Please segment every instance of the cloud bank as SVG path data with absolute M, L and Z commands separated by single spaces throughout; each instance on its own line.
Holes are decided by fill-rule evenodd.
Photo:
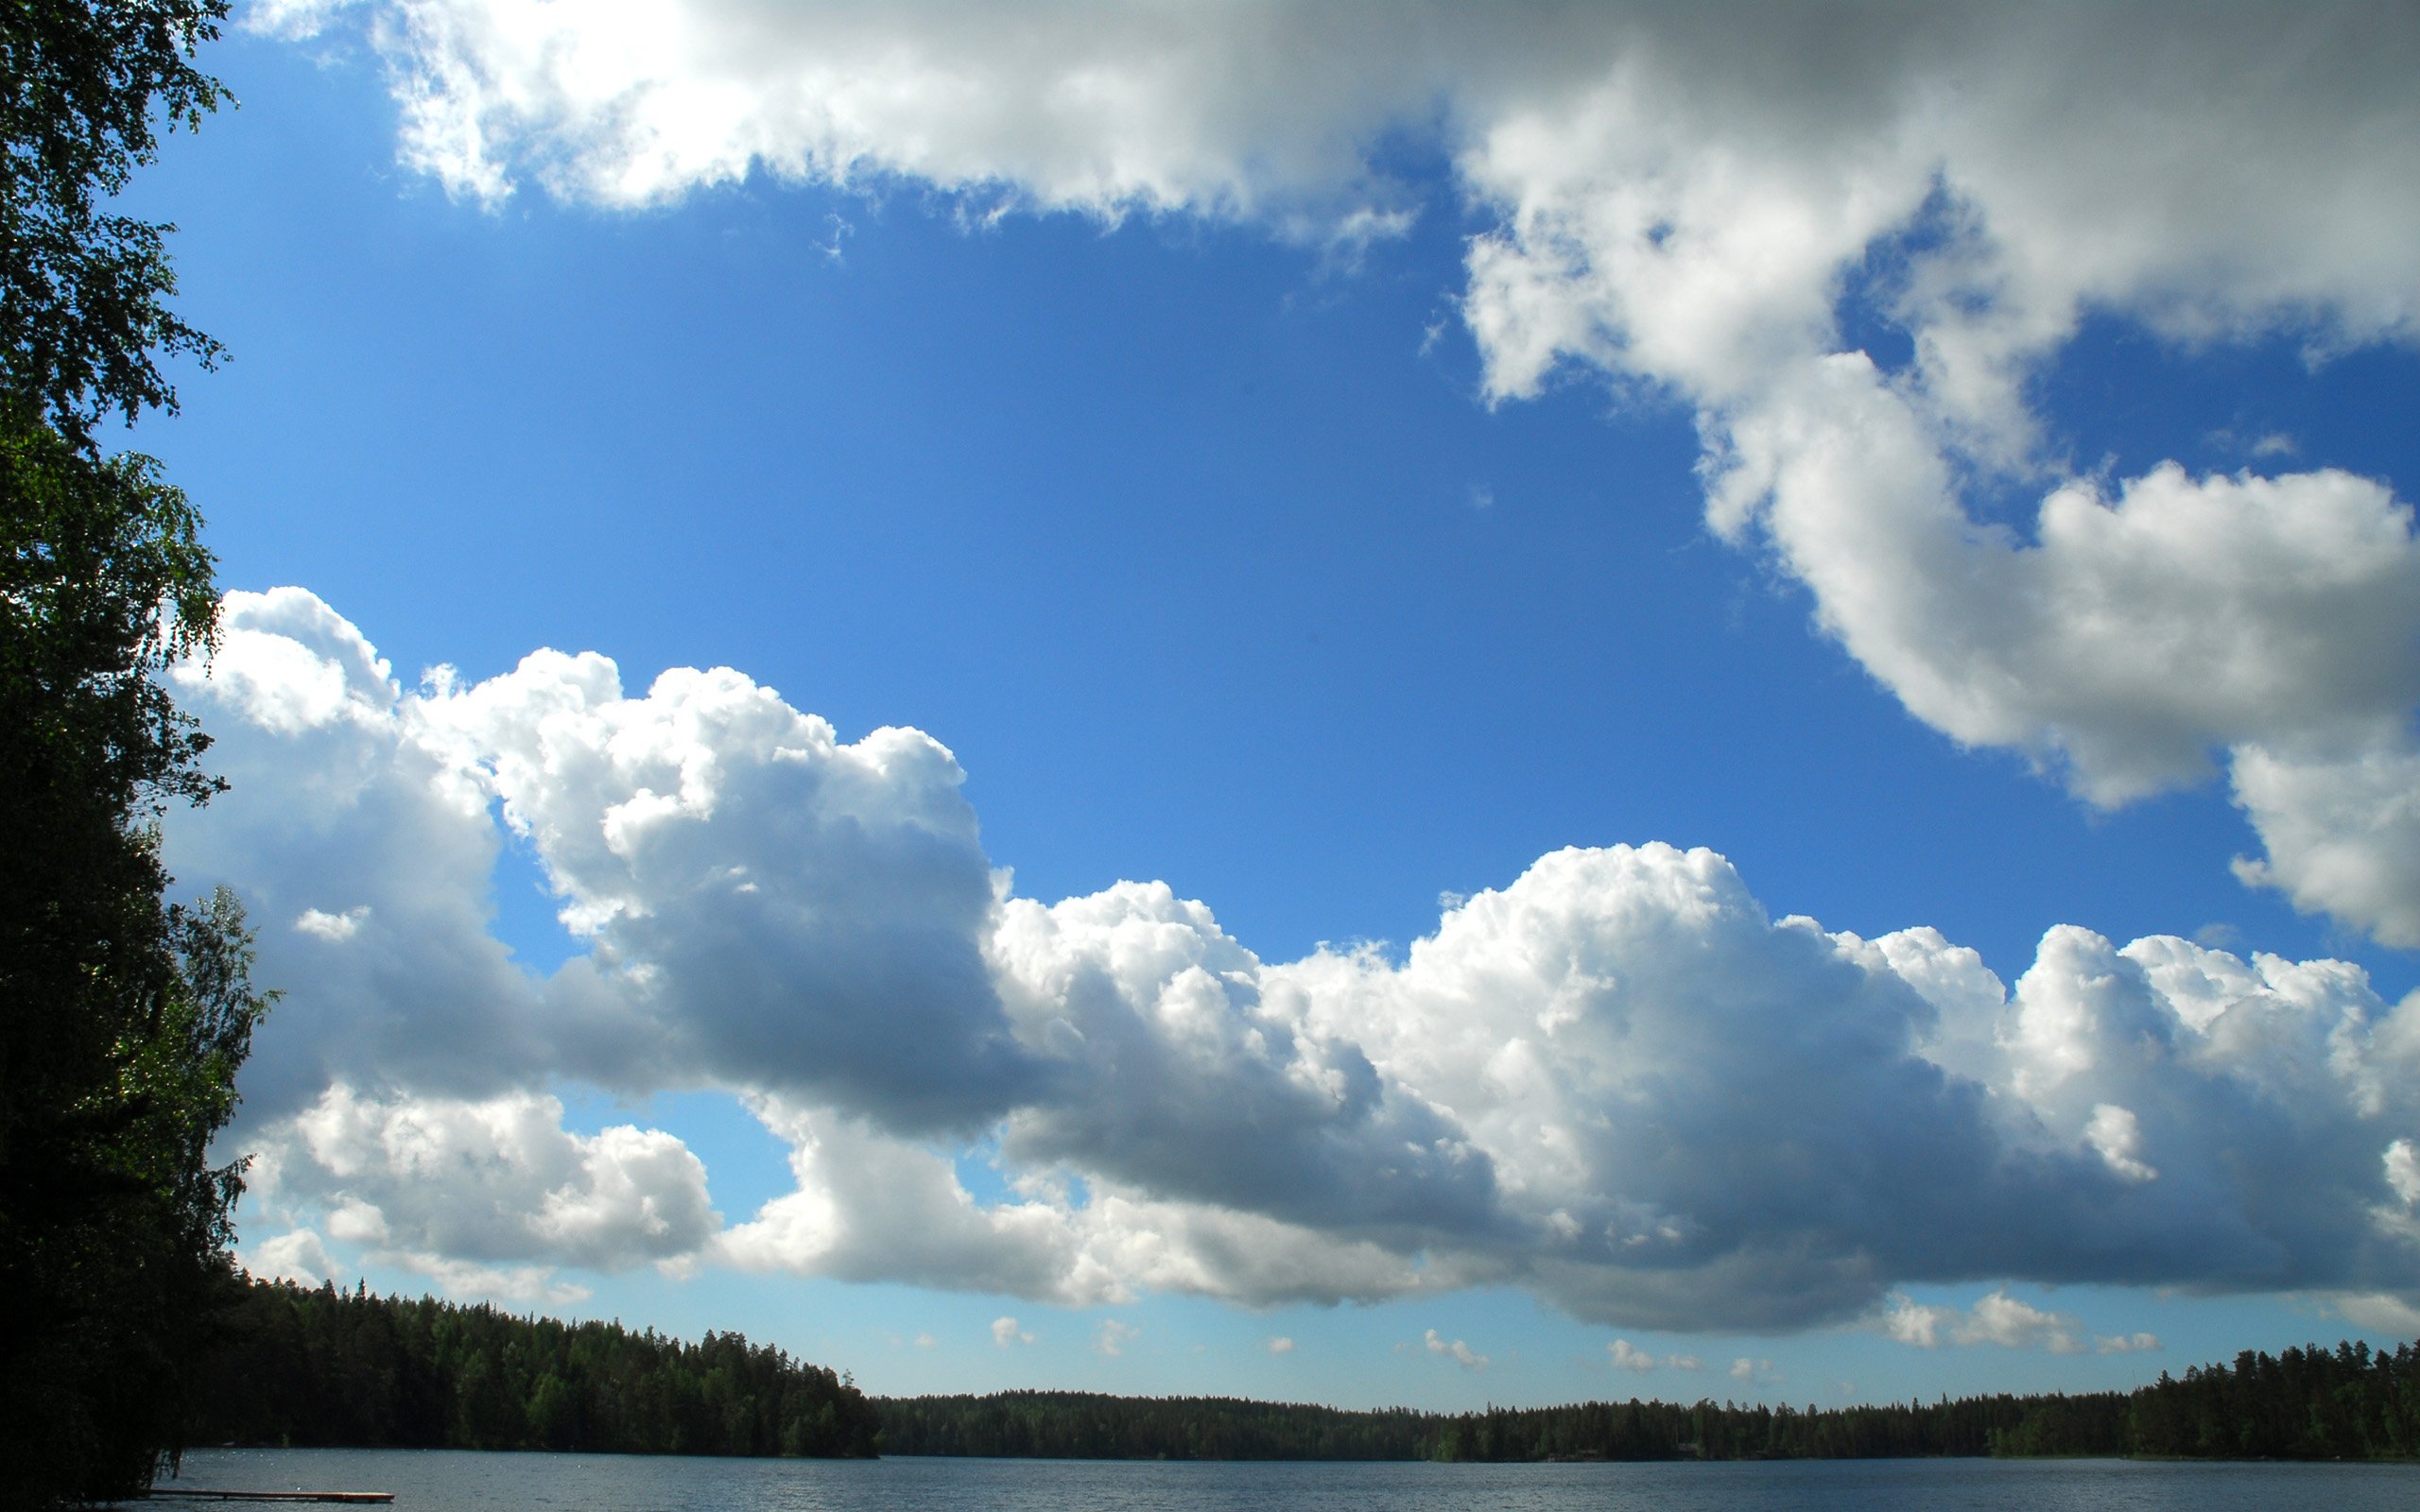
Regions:
M 2420 1287 L 2420 996 L 2386 1005 L 2357 968 L 2052 929 L 2014 985 L 1927 928 L 1869 940 L 1769 912 L 1720 855 L 1657 845 L 1552 852 L 1503 885 L 1457 902 L 1399 957 L 1371 946 L 1267 962 L 1164 885 L 1131 883 L 1049 904 L 1017 896 L 983 850 L 955 758 L 922 732 L 886 728 L 852 741 L 733 670 L 668 672 L 633 695 L 608 660 L 545 651 L 474 686 L 441 672 L 407 692 L 358 629 L 303 590 L 230 594 L 216 663 L 176 672 L 234 787 L 169 830 L 168 860 L 187 885 L 237 882 L 262 929 L 260 975 L 291 990 L 257 1040 L 238 1140 L 264 1154 L 249 1250 L 265 1266 L 324 1271 L 334 1245 L 491 1293 L 550 1296 L 557 1271 L 713 1264 L 1102 1304 L 1166 1290 L 1262 1304 L 1395 1297 L 1478 1283 L 1522 1285 L 1574 1316 L 1634 1329 L 1782 1329 L 1876 1315 L 1908 1283 L 2026 1280 L 2342 1291 L 2390 1303 Z M 553 1088 L 569 1083 L 631 1092 L 711 1087 L 737 1095 L 789 1150 L 794 1191 L 727 1221 L 696 1156 L 661 1129 L 567 1130 Z M 551 974 L 525 970 L 490 933 L 490 875 L 507 845 L 535 855 L 582 951 Z M 2011 1342 L 2083 1334 L 2001 1295 L 1925 1329 Z M 992 1160 L 1010 1191 L 982 1201 L 959 1177 L 963 1159 Z
M 2198 478 L 2169 463 L 2126 479 L 2079 475 L 2028 395 L 2090 317 L 2132 323 L 2184 350 L 2282 335 L 2326 354 L 2420 335 L 2420 196 L 2405 165 L 2420 157 L 2420 16 L 2400 5 L 2243 6 L 2184 26 L 2168 6 L 1859 8 L 1262 3 L 1175 8 L 1074 2 L 1006 9 L 667 0 L 579 7 L 539 0 L 260 0 L 250 23 L 287 36 L 361 36 L 388 63 L 403 113 L 402 158 L 466 199 L 493 204 L 524 186 L 606 207 L 651 206 L 750 176 L 943 195 L 961 215 L 1204 215 L 1317 243 L 1366 244 L 1451 205 L 1480 215 L 1461 301 L 1490 402 L 1518 401 L 1572 373 L 1698 417 L 1709 526 L 1806 588 L 1816 624 L 1919 718 L 1962 745 L 2016 751 L 2094 805 L 2113 806 L 2224 772 L 2264 850 L 2237 874 L 2395 946 L 2420 946 L 2420 554 L 2410 507 L 2379 482 L 2330 470 Z M 1451 162 L 1443 188 L 1389 172 L 1389 145 L 1411 141 Z M 1848 339 L 1846 315 L 1891 332 L 1897 357 Z M 2026 519 L 1975 502 L 2011 490 L 2039 500 Z

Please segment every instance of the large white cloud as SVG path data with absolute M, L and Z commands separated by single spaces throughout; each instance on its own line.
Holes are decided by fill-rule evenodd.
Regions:
M 1046 908 L 1027 899 L 1007 901 L 991 947 L 1003 988 L 1027 1037 L 1063 1063 L 1064 1094 L 1021 1109 L 1008 1122 L 1006 1154 L 1027 1163 L 1066 1160 L 1162 1194 L 1244 1207 L 1329 1229 L 1472 1233 L 1491 1224 L 1495 1195 L 1490 1164 L 1448 1115 L 1379 1073 L 1353 1039 L 1322 1032 L 1298 994 L 1265 991 L 1259 961 L 1222 932 L 1203 904 L 1177 899 L 1165 885 L 1126 885 Z
M 442 677 L 406 694 L 357 630 L 304 592 L 230 595 L 216 675 L 179 674 L 239 778 L 230 800 L 174 820 L 169 861 L 236 879 L 263 927 L 260 977 L 289 991 L 256 1040 L 243 1139 L 267 1156 L 251 1249 L 265 1263 L 309 1271 L 347 1244 L 462 1287 L 557 1296 L 554 1269 L 717 1263 L 1093 1302 L 1171 1289 L 1254 1303 L 1380 1297 L 1479 1282 L 1525 1284 L 1574 1314 L 1630 1326 L 1782 1328 L 1864 1314 L 1909 1281 L 2092 1280 L 2390 1297 L 2420 1287 L 2420 997 L 2390 1008 L 2356 969 L 2054 929 L 2012 989 L 1973 953 L 1922 928 L 1868 941 L 1768 913 L 1721 856 L 1655 845 L 1558 852 L 1454 907 L 1398 960 L 1372 947 L 1266 963 L 1163 885 L 1128 884 L 1048 906 L 1011 895 L 984 854 L 948 752 L 917 731 L 882 730 L 853 743 L 735 672 L 669 672 L 634 698 L 603 659 L 542 653 L 475 687 Z M 709 1086 L 743 1097 L 790 1153 L 796 1189 L 730 1228 L 714 1215 L 697 1159 L 663 1131 L 567 1132 L 552 1088 L 565 1078 L 626 1091 Z M 488 869 L 505 843 L 533 848 L 587 950 L 544 978 L 514 965 L 487 930 Z M 959 1174 L 972 1148 L 1016 1185 L 1013 1197 L 978 1202 Z
M 506 821 L 531 843 L 563 902 L 564 921 L 595 944 L 581 991 L 614 1003 L 631 1062 L 603 1068 L 610 1077 L 661 1076 L 666 1066 L 729 1083 L 804 1091 L 896 1124 L 966 1128 L 987 1124 L 1021 1094 L 1036 1068 L 1011 1038 L 980 953 L 994 902 L 993 881 L 952 754 L 920 731 L 884 729 L 843 746 L 829 726 L 732 670 L 666 672 L 641 698 L 624 696 L 614 665 L 601 657 L 537 653 L 506 676 L 419 702 L 424 735 L 498 797 Z
M 501 842 L 476 779 L 412 737 L 416 708 L 361 632 L 309 593 L 285 589 L 229 597 L 210 677 L 192 664 L 175 672 L 178 696 L 214 736 L 210 765 L 231 782 L 199 823 L 173 827 L 167 857 L 183 884 L 241 883 L 258 935 L 263 981 L 309 983 L 310 1009 L 283 1017 L 271 1054 L 255 1057 L 246 1070 L 244 1116 L 252 1121 L 291 1113 L 315 1101 L 333 1079 L 367 1086 L 390 1075 L 433 1091 L 483 1096 L 530 1083 L 553 1069 L 552 1039 L 539 1026 L 540 992 L 489 932 L 489 885 Z
M 2240 6 L 2185 23 L 2167 6 L 1859 8 L 1262 3 L 1198 7 L 771 4 L 757 0 L 261 0 L 252 22 L 286 34 L 324 33 L 356 17 L 394 72 L 408 161 L 460 193 L 493 201 L 524 181 L 608 205 L 651 204 L 758 170 L 799 180 L 938 185 L 977 215 L 1012 208 L 1246 217 L 1312 239 L 1382 236 L 1423 210 L 1418 191 L 1373 166 L 1392 133 L 1450 153 L 1457 194 L 1494 221 L 1471 245 L 1463 309 L 1494 399 L 1532 395 L 1560 369 L 1590 371 L 1692 408 L 1706 438 L 1710 523 L 1738 542 L 1762 545 L 1814 595 L 1816 620 L 1917 715 L 1962 742 L 2024 751 L 2103 805 L 2204 778 L 2221 755 L 2269 853 L 2242 873 L 2394 943 L 2420 942 L 2420 897 L 2409 866 L 2420 571 L 2409 510 L 2376 484 L 2332 472 L 2195 480 L 2169 467 L 2110 485 L 2075 481 L 2025 394 L 2089 314 L 2134 320 L 2184 346 L 2286 332 L 2318 354 L 2420 335 L 2420 193 L 2405 165 L 2420 156 L 2420 18 L 2404 6 Z M 1963 495 L 1974 477 L 2041 488 L 2040 516 L 2014 531 L 1979 521 Z M 1900 329 L 1913 355 L 1893 372 L 1848 352 L 1842 301 Z
M 2420 938 L 2420 900 L 2396 842 L 2415 794 L 2408 724 L 2420 695 L 2420 558 L 2410 509 L 2378 484 L 2335 472 L 2191 479 L 2170 464 L 2113 487 L 2064 477 L 2060 444 L 2025 404 L 2025 390 L 2092 313 L 2135 319 L 2184 345 L 2283 332 L 2319 352 L 2420 334 L 2420 267 L 2398 251 L 2420 228 L 2420 193 L 2392 166 L 2420 144 L 2420 108 L 2402 85 L 2420 52 L 2413 17 L 2372 9 L 2239 10 L 2191 27 L 2151 10 L 2104 8 L 1909 15 L 1877 7 L 1838 24 L 1858 57 L 1760 45 L 1711 56 L 1683 36 L 1644 42 L 1581 95 L 1549 95 L 1478 128 L 1462 177 L 1502 224 L 1474 244 L 1464 307 L 1496 396 L 1529 395 L 1565 364 L 1659 387 L 1696 409 L 1706 442 L 1709 522 L 1731 540 L 1762 546 L 1813 594 L 1817 621 L 1918 716 L 1962 742 L 2025 751 L 2102 805 L 2201 779 L 2224 750 L 2270 858 L 2246 875 L 2397 944 Z M 1838 310 L 1850 295 L 1902 329 L 1914 356 L 1894 372 L 1846 348 Z M 2043 505 L 2020 532 L 1980 519 L 1963 497 L 1974 478 L 2043 486 Z M 2298 763 L 2298 782 L 2261 754 Z
M 688 1262 L 717 1229 L 701 1162 L 669 1133 L 619 1125 L 589 1137 L 564 1131 L 561 1102 L 544 1094 L 519 1091 L 481 1100 L 392 1094 L 369 1098 L 338 1081 L 303 1111 L 270 1127 L 260 1139 L 249 1201 L 255 1208 L 315 1215 L 329 1238 L 359 1246 L 368 1254 L 439 1278 L 459 1277 L 462 1266 L 541 1274 L 558 1264 L 610 1271 L 649 1262 L 678 1265 Z M 269 1241 L 268 1259 L 287 1270 L 326 1269 L 316 1229 L 309 1243 Z

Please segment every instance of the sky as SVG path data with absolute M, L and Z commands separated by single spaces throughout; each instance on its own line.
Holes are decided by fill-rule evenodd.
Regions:
M 781 1344 L 886 1394 L 1041 1386 L 1455 1408 L 1634 1395 L 1825 1404 L 1979 1391 L 2123 1387 L 2249 1348 L 2420 1335 L 2420 360 L 2419 20 L 2407 9 L 2053 8 L 793 4 L 726 0 L 254 0 L 202 57 L 241 103 L 170 139 L 128 202 L 175 225 L 181 311 L 233 352 L 131 436 L 206 512 L 227 597 L 216 655 L 172 675 L 231 790 L 164 831 L 181 888 L 236 887 L 274 988 L 225 1147 L 252 1155 L 237 1248 L 253 1271 Z

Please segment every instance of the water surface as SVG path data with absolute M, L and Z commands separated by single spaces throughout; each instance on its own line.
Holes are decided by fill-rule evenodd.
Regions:
M 395 1512 L 1289 1512 L 1296 1508 L 1330 1512 L 2263 1512 L 2289 1507 L 2344 1512 L 2420 1512 L 2420 1467 L 2377 1465 L 2185 1464 L 2107 1461 L 1879 1460 L 1696 1464 L 1435 1465 L 1422 1463 L 1155 1462 L 899 1458 L 856 1462 L 371 1450 L 220 1450 L 191 1452 L 175 1488 L 384 1490 L 396 1493 Z

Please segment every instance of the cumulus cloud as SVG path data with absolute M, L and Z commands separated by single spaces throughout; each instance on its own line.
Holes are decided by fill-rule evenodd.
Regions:
M 1917 1303 L 1903 1294 L 1893 1297 L 1881 1319 L 1882 1332 L 1899 1342 L 1922 1349 L 1937 1349 L 1945 1331 L 1954 1326 L 1957 1316 L 1956 1309 Z
M 507 823 L 534 845 L 576 933 L 594 940 L 592 989 L 611 989 L 631 1029 L 620 1050 L 719 1080 L 804 1092 L 899 1125 L 963 1128 L 987 1123 L 1022 1092 L 1030 1063 L 1011 1038 L 978 949 L 995 900 L 958 765 L 946 748 L 920 732 L 886 728 L 844 746 L 829 726 L 733 670 L 666 672 L 640 697 L 627 696 L 609 660 L 538 652 L 510 673 L 466 689 L 444 684 L 414 706 L 418 738 L 445 751 L 496 797 Z M 631 1067 L 604 1065 L 601 1076 L 628 1081 Z
M 1429 1352 L 1445 1356 L 1463 1368 L 1471 1370 L 1483 1369 L 1491 1363 L 1489 1357 L 1478 1353 L 1461 1339 L 1444 1340 L 1434 1328 L 1425 1332 L 1425 1344 Z
M 2387 1293 L 2343 1293 L 2325 1298 L 2330 1310 L 2356 1327 L 2397 1336 L 2420 1335 L 2420 1307 L 2405 1297 Z
M 2169 464 L 2112 484 L 2075 478 L 2027 392 L 2091 314 L 2129 320 L 2184 349 L 2284 332 L 2317 355 L 2420 335 L 2420 201 L 2400 166 L 2420 153 L 2420 22 L 2397 8 L 2238 8 L 2224 25 L 2180 28 L 2162 6 L 2061 9 L 1357 5 L 1150 8 L 1070 3 L 1008 13 L 925 3 L 883 8 L 660 0 L 599 9 L 515 0 L 263 0 L 252 24 L 292 36 L 355 27 L 389 62 L 404 116 L 403 157 L 462 196 L 493 202 L 523 183 L 601 205 L 648 205 L 758 172 L 795 181 L 938 188 L 977 218 L 1017 209 L 1238 218 L 1321 241 L 1369 241 L 1434 206 L 1378 164 L 1387 141 L 1429 143 L 1451 161 L 1449 198 L 1482 215 L 1461 303 L 1493 400 L 1523 399 L 1572 370 L 1691 409 L 1705 439 L 1711 525 L 1772 558 L 1813 594 L 1816 622 L 1918 716 L 1962 743 L 2021 751 L 2095 804 L 2118 804 L 2227 767 L 2267 851 L 2244 875 L 2396 944 L 2420 940 L 2412 826 L 2420 757 L 2408 730 L 2420 689 L 2420 562 L 2409 509 L 2375 482 L 2331 471 L 2197 478 Z M 1847 301 L 1903 336 L 1909 355 L 1887 370 L 1842 335 Z M 2040 489 L 2032 519 L 1999 524 L 1969 505 L 1974 480 Z
M 1495 1206 L 1493 1168 L 1448 1117 L 1378 1073 L 1352 1038 L 1329 1032 L 1306 1016 L 1299 995 L 1263 990 L 1261 963 L 1219 929 L 1206 906 L 1176 898 L 1164 884 L 1126 885 L 1046 907 L 1024 899 L 1005 902 L 991 954 L 1020 1036 L 1051 1051 L 1085 1093 L 1020 1109 L 1010 1121 L 1004 1149 L 1013 1158 L 1040 1164 L 1072 1159 L 1132 1185 L 1338 1230 L 1409 1231 L 1484 1228 Z
M 327 605 L 300 588 L 227 596 L 220 645 L 207 671 L 190 663 L 174 671 L 178 697 L 214 734 L 210 765 L 232 783 L 199 823 L 173 826 L 165 841 L 169 864 L 183 885 L 239 884 L 257 921 L 260 981 L 308 984 L 309 1008 L 290 1015 L 246 1068 L 244 1120 L 260 1123 L 300 1112 L 337 1079 L 364 1088 L 391 1075 L 429 1091 L 476 1098 L 539 1083 L 556 1068 L 536 989 L 490 932 L 489 885 L 502 843 L 476 779 L 414 738 L 418 700 L 405 693 L 367 638 Z
M 759 1117 L 788 1144 L 797 1189 L 766 1204 L 752 1218 L 731 1228 L 717 1240 L 719 1256 L 742 1268 L 956 1287 L 1079 1303 L 1131 1297 L 1118 1278 L 1082 1262 L 1076 1216 L 1065 1203 L 1034 1199 L 979 1207 L 959 1183 L 950 1160 L 915 1143 L 890 1139 L 842 1116 L 762 1098 L 754 1105 Z
M 1476 1284 L 1522 1285 L 1575 1316 L 1625 1329 L 1789 1328 L 1870 1316 L 1908 1282 L 2085 1281 L 2394 1297 L 2420 1285 L 2420 999 L 2387 1005 L 2358 968 L 2053 928 L 2012 987 L 1969 950 L 1922 927 L 1869 940 L 1769 912 L 1720 855 L 1657 845 L 1555 851 L 1504 885 L 1451 900 L 1436 929 L 1397 956 L 1369 946 L 1266 962 L 1163 885 L 1128 884 L 1049 905 L 1015 897 L 983 853 L 949 753 L 917 731 L 879 730 L 852 744 L 735 672 L 668 674 L 633 698 L 603 659 L 543 653 L 475 687 L 442 677 L 405 693 L 360 633 L 306 593 L 231 596 L 217 676 L 179 674 L 241 769 L 229 801 L 175 817 L 166 845 L 177 869 L 242 880 L 260 918 L 352 921 L 264 932 L 262 975 L 290 990 L 257 1040 L 242 1141 L 261 1153 L 248 1252 L 287 1274 L 332 1270 L 343 1246 L 495 1296 L 553 1296 L 559 1270 L 705 1264 L 955 1287 L 1086 1307 L 1167 1291 L 1263 1305 L 1398 1297 Z M 550 1086 L 565 1077 L 618 1089 L 727 1088 L 788 1150 L 794 1188 L 726 1224 L 693 1154 L 662 1130 L 568 1131 Z M 487 931 L 489 872 L 504 844 L 528 845 L 586 950 L 545 977 L 517 966 Z M 1887 1326 L 1909 1343 L 2086 1335 L 2000 1293 L 1965 1314 L 1900 1304 Z M 993 1161 L 1011 1192 L 978 1200 L 959 1174 L 966 1158 Z
M 440 1256 L 469 1263 L 532 1262 L 611 1271 L 691 1256 L 719 1226 L 707 1196 L 704 1166 L 671 1134 L 622 1125 L 585 1136 L 562 1129 L 562 1107 L 554 1097 L 519 1091 L 481 1101 L 394 1094 L 370 1098 L 338 1082 L 306 1110 L 258 1132 L 264 1165 L 259 1194 L 282 1208 L 304 1205 L 321 1213 L 329 1236 L 401 1257 Z
M 1920 717 L 1964 744 L 2020 750 L 2103 806 L 2203 779 L 2222 752 L 2270 855 L 2246 874 L 2393 941 L 2419 937 L 2404 826 L 2420 787 L 2407 727 L 2420 688 L 2420 555 L 2410 507 L 2377 483 L 2331 471 L 2195 479 L 2171 463 L 2114 486 L 2068 478 L 2023 392 L 2092 310 L 2127 316 L 2183 342 L 2300 331 L 2320 344 L 2411 339 L 2420 280 L 2369 235 L 2384 221 L 2420 230 L 2420 198 L 2329 145 L 2336 129 L 2420 143 L 2420 112 L 2354 55 L 2377 42 L 2408 59 L 2414 30 L 2333 12 L 2308 40 L 2332 63 L 2278 71 L 2256 21 L 2152 50 L 2150 13 L 2099 12 L 2088 42 L 2049 18 L 1929 18 L 1851 60 L 1740 54 L 1697 71 L 1685 43 L 1657 37 L 1582 95 L 1512 113 L 1481 132 L 1463 174 L 1503 223 L 1474 244 L 1465 310 L 1497 396 L 1530 395 L 1564 364 L 1667 391 L 1696 408 L 1707 445 L 1708 519 L 1720 535 L 1762 546 L 1813 594 L 1817 623 Z M 1889 267 L 1882 301 L 1915 354 L 1894 371 L 1842 342 L 1836 311 L 1847 282 Z M 2051 483 L 2023 531 L 1979 518 L 1964 498 L 1973 476 Z M 2236 206 L 2283 194 L 2352 242 L 2322 250 Z M 1897 28 L 1904 18 L 1876 10 L 1848 23 Z M 2270 136 L 2260 101 L 2294 124 Z M 2339 76 L 2354 92 L 2320 107 Z
M 1876 1322 L 1879 1332 L 1902 1343 L 1924 1349 L 1939 1348 L 1945 1341 L 1959 1346 L 1990 1345 L 2014 1349 L 2039 1348 L 2055 1354 L 2081 1353 L 2086 1347 L 2081 1322 L 2070 1314 L 2045 1310 L 2009 1296 L 2004 1287 L 1980 1297 L 1967 1309 L 1918 1303 L 1903 1294 L 1893 1296 Z M 2100 1354 L 2159 1350 L 2162 1345 L 2154 1333 L 2137 1332 L 2131 1334 L 2093 1336 L 2090 1346 Z
M 1701 1369 L 1703 1363 L 1695 1356 L 1677 1353 L 1659 1358 L 1649 1351 L 1639 1349 L 1625 1339 L 1616 1339 L 1607 1346 L 1609 1362 L 1614 1368 L 1643 1374 L 1664 1367 L 1690 1371 Z
M 1125 1346 L 1140 1336 L 1142 1330 L 1113 1317 L 1104 1319 L 1097 1332 L 1093 1347 L 1097 1352 L 1109 1357 L 1117 1357 L 1123 1353 Z
M 268 1237 L 238 1251 L 237 1258 L 245 1270 L 255 1277 L 314 1284 L 333 1280 L 337 1268 L 320 1235 L 308 1228 L 286 1230 Z
M 347 910 L 340 914 L 332 914 L 317 909 L 306 909 L 294 919 L 293 928 L 332 943 L 338 943 L 353 938 L 370 911 L 366 904 Z
M 1022 1329 L 1016 1317 L 1005 1315 L 994 1319 L 990 1328 L 991 1335 L 995 1346 L 1004 1349 L 1019 1344 L 1031 1344 L 1036 1336 Z
M 2396 947 L 2420 948 L 2420 755 L 2406 738 L 2391 734 L 2328 750 L 2297 753 L 2253 743 L 2238 750 L 2230 772 L 2234 794 L 2260 834 L 2268 858 L 2238 858 L 2234 870 L 2245 883 L 2281 890 L 2301 911 L 2330 914 Z
M 1952 1332 L 1952 1341 L 1963 1345 L 1986 1343 L 2006 1348 L 2038 1346 L 2053 1353 L 2077 1353 L 2083 1348 L 2078 1337 L 2076 1320 L 2068 1314 L 2048 1312 L 1996 1291 L 1978 1300 Z
M 1282 1355 L 1293 1352 L 1296 1347 L 1295 1342 L 1290 1336 L 1276 1335 L 1269 1338 L 1266 1344 L 1267 1350 L 1273 1355 Z

